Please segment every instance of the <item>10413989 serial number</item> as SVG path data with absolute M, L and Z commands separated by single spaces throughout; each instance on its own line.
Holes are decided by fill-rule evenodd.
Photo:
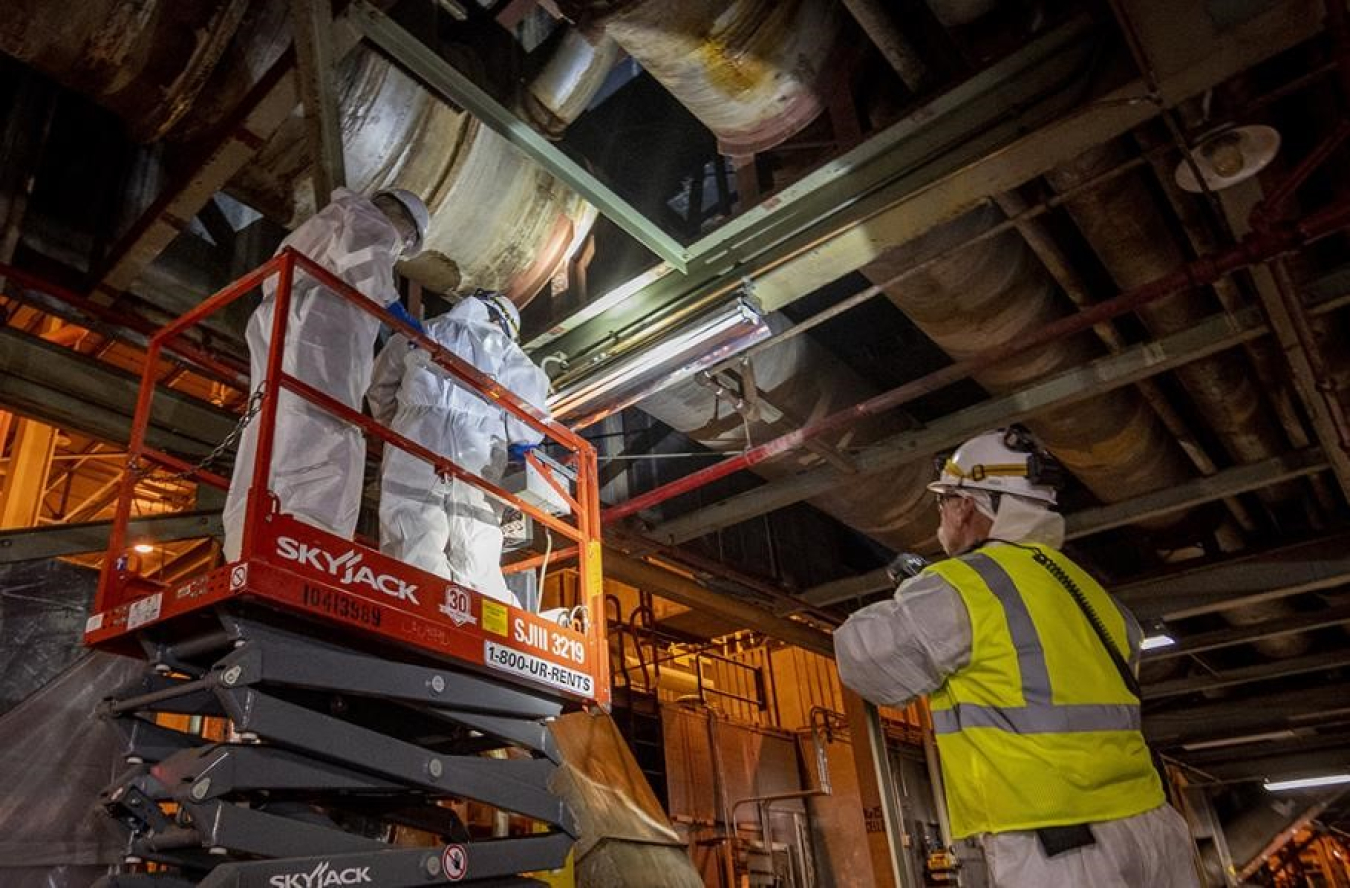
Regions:
M 329 590 L 307 585 L 303 588 L 302 601 L 305 606 L 319 609 L 340 619 L 378 628 L 382 622 L 382 609 L 377 605 L 343 594 Z

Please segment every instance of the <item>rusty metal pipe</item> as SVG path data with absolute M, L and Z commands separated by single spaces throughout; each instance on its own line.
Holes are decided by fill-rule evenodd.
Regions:
M 918 92 L 928 75 L 928 68 L 896 22 L 891 8 L 877 0 L 844 0 L 844 5 L 859 25 L 899 76 L 911 92 Z

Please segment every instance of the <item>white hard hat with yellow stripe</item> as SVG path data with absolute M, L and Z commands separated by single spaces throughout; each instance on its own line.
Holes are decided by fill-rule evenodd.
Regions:
M 978 490 L 990 493 L 1013 495 L 1051 505 L 1057 502 L 1056 485 L 1063 471 L 1037 445 L 1026 430 L 1017 425 L 982 434 L 965 442 L 949 457 L 941 462 L 938 479 L 929 485 L 927 489 L 940 494 L 950 494 L 965 490 Z

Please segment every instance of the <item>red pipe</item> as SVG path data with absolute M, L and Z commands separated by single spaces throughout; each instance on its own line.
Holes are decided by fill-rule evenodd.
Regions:
M 602 517 L 605 524 L 613 522 L 800 447 L 805 442 L 936 391 L 984 369 L 1126 313 L 1178 291 L 1208 284 L 1238 269 L 1269 260 L 1350 225 L 1350 201 L 1319 211 L 1292 225 L 1251 232 L 1234 246 L 1191 261 L 1165 276 L 1042 327 L 1038 332 L 1024 339 L 1002 343 L 965 360 L 957 362 L 784 435 L 605 510 Z

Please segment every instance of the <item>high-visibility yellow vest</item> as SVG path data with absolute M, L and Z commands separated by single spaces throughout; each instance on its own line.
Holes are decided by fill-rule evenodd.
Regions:
M 952 828 L 955 837 L 1119 819 L 1148 811 L 1164 803 L 1163 789 L 1141 732 L 1139 700 L 1130 693 L 1096 633 L 1066 589 L 1033 559 L 1034 549 L 995 543 L 927 568 L 946 579 L 962 596 L 972 624 L 972 654 L 968 665 L 950 677 L 930 698 Z M 1126 661 L 1138 647 L 1137 630 L 1102 587 L 1063 554 L 1047 547 L 1037 546 L 1075 581 Z

